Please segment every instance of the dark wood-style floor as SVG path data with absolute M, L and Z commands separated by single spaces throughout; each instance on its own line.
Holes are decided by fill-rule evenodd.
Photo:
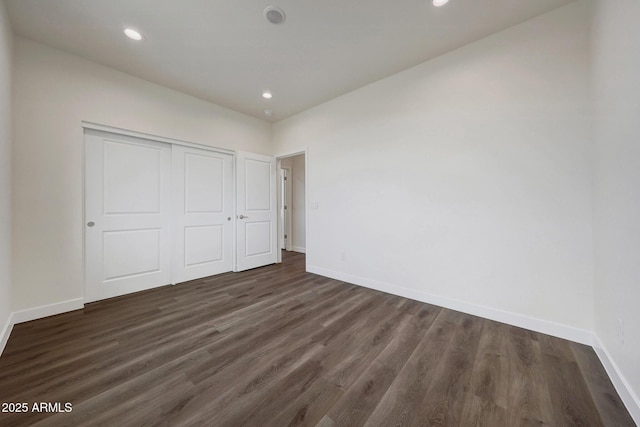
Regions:
M 592 348 L 548 336 L 310 274 L 304 271 L 304 254 L 286 254 L 285 263 L 241 273 L 231 273 L 174 286 L 169 286 L 87 305 L 84 309 L 15 326 L 0 363 L 0 402 L 28 403 L 30 412 L 34 402 L 72 403 L 71 413 L 0 413 L 0 425 L 89 426 L 197 425 L 216 426 L 401 426 L 426 425 L 449 426 L 634 426 Z

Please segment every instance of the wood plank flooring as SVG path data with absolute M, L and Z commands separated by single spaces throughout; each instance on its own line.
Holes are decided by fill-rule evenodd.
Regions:
M 522 329 L 314 275 L 304 271 L 304 255 L 287 252 L 284 263 L 241 273 L 230 273 L 90 304 L 80 310 L 15 326 L 0 362 L 0 403 L 27 403 L 27 413 L 0 413 L 0 426 L 323 426 L 634 426 L 592 348 Z M 61 403 L 42 412 L 31 411 L 38 402 Z M 71 412 L 59 412 L 68 401 L 72 406 Z

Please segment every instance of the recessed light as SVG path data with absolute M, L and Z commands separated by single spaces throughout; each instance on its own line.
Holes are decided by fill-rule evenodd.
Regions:
M 262 95 L 263 97 L 263 98 L 267 99 L 271 99 L 272 97 L 272 96 L 271 92 L 267 91 L 265 91 L 265 93 L 264 91 Z
M 142 34 L 135 30 L 130 28 L 126 28 L 124 31 L 124 34 L 131 39 L 138 41 L 141 41 L 143 38 Z
M 273 24 L 279 24 L 283 23 L 286 19 L 286 15 L 282 9 L 276 6 L 269 6 L 263 10 L 263 14 L 267 21 Z
M 450 0 L 433 0 L 433 5 L 437 7 L 443 6 L 445 4 Z

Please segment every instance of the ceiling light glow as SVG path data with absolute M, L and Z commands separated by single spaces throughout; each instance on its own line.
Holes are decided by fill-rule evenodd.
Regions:
M 142 34 L 135 30 L 130 28 L 126 28 L 124 31 L 124 34 L 131 39 L 138 41 L 141 41 L 143 38 Z
M 263 98 L 267 99 L 271 99 L 272 97 L 272 96 L 271 92 L 267 91 L 265 91 L 265 93 L 264 91 L 262 95 L 263 97 Z
M 450 0 L 433 0 L 433 5 L 437 7 L 443 6 L 445 4 Z

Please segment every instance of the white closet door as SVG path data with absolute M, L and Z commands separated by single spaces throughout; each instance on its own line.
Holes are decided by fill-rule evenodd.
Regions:
M 275 263 L 277 254 L 277 242 L 276 163 L 275 158 L 243 152 L 237 152 L 236 181 L 237 191 L 236 210 L 237 216 L 236 239 L 237 257 L 236 272 Z
M 93 133 L 86 132 L 85 137 L 85 243 L 86 301 L 90 302 L 164 285 L 170 284 L 170 205 L 171 149 L 169 145 L 130 137 L 113 135 L 99 132 Z
M 222 153 L 174 145 L 172 149 L 173 169 L 174 234 L 176 243 L 173 258 L 173 282 L 177 283 L 230 271 L 233 266 L 233 235 L 232 221 L 233 211 L 233 187 L 232 156 Z

